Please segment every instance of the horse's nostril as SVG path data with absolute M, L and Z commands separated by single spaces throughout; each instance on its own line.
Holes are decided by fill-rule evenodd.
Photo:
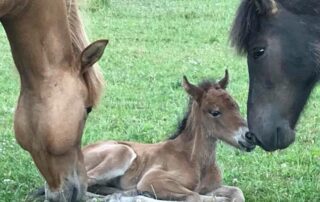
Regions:
M 245 134 L 245 138 L 248 143 L 255 145 L 258 143 L 257 139 L 254 134 L 255 133 L 247 132 Z
M 76 202 L 77 201 L 78 193 L 78 189 L 75 187 L 73 187 L 72 193 L 71 202 Z
M 248 140 L 252 140 L 253 138 L 253 134 L 249 132 L 247 132 L 246 131 L 245 136 Z

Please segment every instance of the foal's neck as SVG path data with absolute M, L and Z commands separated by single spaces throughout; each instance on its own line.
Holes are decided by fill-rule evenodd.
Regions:
M 194 102 L 189 116 L 187 120 L 187 123 L 185 128 L 178 137 L 177 139 L 183 146 L 186 151 L 188 151 L 190 161 L 194 161 L 199 163 L 202 168 L 211 165 L 215 162 L 215 153 L 216 143 L 217 139 L 211 136 L 210 132 L 204 125 L 202 120 L 197 117 L 202 117 L 195 114 L 199 111 L 194 108 L 199 107 Z

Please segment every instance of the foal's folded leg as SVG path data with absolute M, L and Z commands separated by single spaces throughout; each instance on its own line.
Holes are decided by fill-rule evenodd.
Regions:
M 222 201 L 239 202 L 244 202 L 245 200 L 242 190 L 240 188 L 232 186 L 221 186 L 212 192 L 206 195 L 209 195 L 214 196 L 217 200 L 218 201 Z
M 86 167 L 88 179 L 88 185 L 91 186 L 99 184 L 104 184 L 109 181 L 115 178 L 124 174 L 131 165 L 136 157 L 136 154 L 131 147 L 125 145 L 106 142 L 107 143 L 103 143 L 95 148 L 88 147 L 83 150 L 85 167 Z
M 211 197 L 207 197 L 201 198 L 199 194 L 183 186 L 180 181 L 176 181 L 177 177 L 167 172 L 160 169 L 153 169 L 143 176 L 139 183 L 138 182 L 137 188 L 139 192 L 147 192 L 153 195 L 155 199 L 170 200 L 175 200 L 191 202 L 213 202 L 215 198 Z
M 103 202 L 175 202 L 177 201 L 160 200 L 155 199 L 143 196 L 131 196 L 133 197 L 124 196 L 116 197 L 108 196 L 103 199 Z M 196 202 L 198 202 L 197 200 Z

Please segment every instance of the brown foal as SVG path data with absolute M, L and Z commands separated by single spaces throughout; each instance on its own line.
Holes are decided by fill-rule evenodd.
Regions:
M 221 181 L 221 175 L 216 162 L 215 154 L 216 142 L 219 139 L 237 148 L 247 150 L 253 149 L 254 146 L 246 144 L 245 137 L 249 131 L 245 120 L 241 117 L 237 103 L 232 98 L 225 90 L 228 83 L 228 72 L 226 71 L 225 77 L 217 83 L 213 82 L 205 81 L 198 86 L 191 84 L 184 76 L 183 85 L 184 89 L 191 97 L 188 112 L 175 136 L 163 142 L 155 144 L 143 144 L 132 142 L 110 141 L 100 142 L 86 146 L 83 150 L 85 166 L 88 174 L 88 179 L 89 191 L 100 194 L 109 194 L 113 192 L 118 192 L 117 197 L 120 202 L 122 196 L 146 193 L 158 199 L 167 200 L 208 201 L 215 201 L 218 197 L 222 200 L 227 199 L 233 201 L 244 201 L 244 197 L 241 190 L 236 187 L 222 186 Z
M 80 146 L 83 129 L 87 117 L 86 108 L 90 108 L 96 104 L 102 88 L 102 82 L 99 70 L 91 66 L 100 59 L 108 40 L 100 40 L 87 47 L 87 40 L 80 21 L 74 0 L 0 0 L 0 20 L 5 30 L 11 46 L 12 55 L 20 76 L 21 90 L 15 114 L 14 125 L 16 140 L 22 147 L 30 153 L 37 167 L 47 182 L 46 191 L 46 199 L 50 201 L 77 201 L 82 198 L 87 188 L 87 177 Z

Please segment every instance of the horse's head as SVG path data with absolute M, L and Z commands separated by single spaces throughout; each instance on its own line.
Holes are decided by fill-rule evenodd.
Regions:
M 294 129 L 302 110 L 313 87 L 318 79 L 319 69 L 320 44 L 319 43 L 320 1 L 316 0 L 284 0 L 280 1 L 272 0 L 243 0 L 238 10 L 231 33 L 232 44 L 237 48 L 238 52 L 247 55 L 250 83 L 248 101 L 248 122 L 250 130 L 256 136 L 257 144 L 267 151 L 271 151 L 288 147 L 295 139 Z
M 17 140 L 22 147 L 30 152 L 39 170 L 46 180 L 47 184 L 46 189 L 46 198 L 51 201 L 75 201 L 80 199 L 86 191 L 86 185 L 87 177 L 83 162 L 83 158 L 80 147 L 81 139 L 86 119 L 90 110 L 96 103 L 98 94 L 100 94 L 100 85 L 93 66 L 101 57 L 107 44 L 108 40 L 99 40 L 86 47 L 83 51 L 68 64 L 69 68 L 56 68 L 45 81 L 31 81 L 39 84 L 31 91 L 24 83 L 15 115 L 15 132 Z M 22 75 L 23 84 L 25 78 Z
M 216 83 L 208 82 L 204 82 L 197 86 L 190 84 L 185 76 L 184 78 L 183 85 L 187 93 L 192 97 L 193 101 L 190 117 L 201 121 L 194 121 L 194 123 L 201 123 L 201 128 L 206 131 L 205 134 L 209 134 L 210 138 L 220 139 L 236 147 L 250 152 L 255 147 L 248 141 L 246 141 L 246 135 L 249 139 L 251 136 L 246 122 L 241 116 L 238 105 L 230 95 L 225 90 L 228 83 L 228 72 L 226 69 L 225 77 Z
M 56 82 L 61 89 L 60 91 L 61 95 L 56 95 L 56 99 L 50 102 L 58 107 L 55 111 L 48 109 L 49 115 L 47 115 L 48 120 L 51 124 L 48 131 L 52 128 L 55 132 L 51 131 L 54 136 L 46 139 L 46 145 L 48 149 L 54 156 L 58 155 L 65 156 L 64 160 L 59 159 L 59 162 L 64 165 L 51 165 L 50 170 L 60 175 L 55 179 L 47 180 L 49 186 L 46 192 L 48 198 L 59 201 L 63 198 L 67 198 L 67 201 L 79 200 L 82 195 L 86 192 L 86 186 L 87 176 L 83 166 L 83 158 L 80 149 L 80 144 L 84 126 L 88 115 L 92 107 L 96 105 L 99 97 L 101 85 L 96 71 L 94 65 L 101 57 L 108 42 L 107 40 L 98 40 L 85 48 L 73 64 L 78 67 L 73 69 L 71 75 L 67 70 L 64 74 L 66 78 Z M 63 175 L 62 171 L 66 172 L 64 178 L 59 185 L 55 183 L 60 181 Z M 44 177 L 48 176 L 45 170 Z M 64 168 L 64 166 L 70 166 Z
M 107 44 L 107 40 L 97 41 L 86 47 L 87 42 L 86 37 L 78 12 L 76 0 L 43 0 L 41 1 L 10 1 L 1 4 L 1 21 L 9 40 L 13 57 L 20 76 L 21 88 L 15 115 L 14 128 L 17 142 L 30 153 L 37 167 L 46 181 L 47 189 L 45 194 L 48 201 L 79 201 L 87 190 L 87 177 L 81 150 L 81 139 L 88 111 L 97 103 L 103 87 L 101 73 L 94 64 L 100 59 Z

